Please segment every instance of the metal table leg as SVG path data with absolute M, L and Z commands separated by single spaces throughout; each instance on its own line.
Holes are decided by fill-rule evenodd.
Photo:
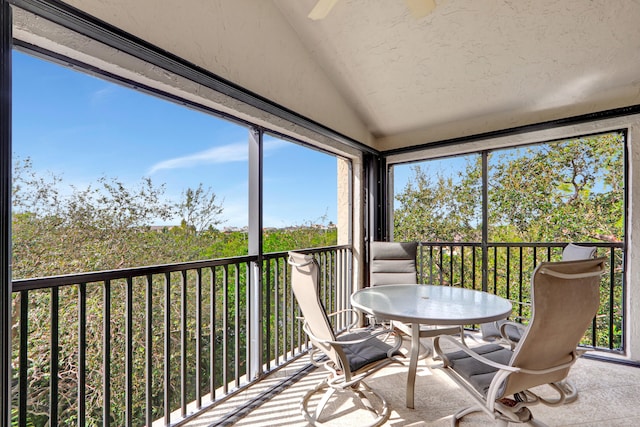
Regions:
M 413 409 L 414 407 L 414 400 L 415 382 L 417 369 L 417 365 L 420 351 L 420 324 L 411 324 L 411 346 L 410 361 L 407 380 L 406 399 L 406 407 Z

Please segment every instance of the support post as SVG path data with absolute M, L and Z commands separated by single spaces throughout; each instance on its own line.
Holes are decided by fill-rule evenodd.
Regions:
M 262 183 L 263 161 L 263 132 L 257 128 L 251 128 L 249 134 L 249 208 L 248 251 L 249 255 L 257 255 L 257 260 L 250 264 L 251 271 L 247 273 L 248 278 L 247 285 L 249 289 L 248 295 L 249 335 L 250 350 L 247 373 L 247 377 L 252 380 L 258 378 L 262 375 L 262 354 L 263 350 L 262 337 L 263 333 L 262 328 L 262 274 L 263 252 L 262 239 L 263 217 L 263 188 Z
M 481 240 L 482 258 L 481 262 L 482 268 L 482 291 L 488 292 L 488 214 L 488 151 L 482 151 L 482 242 Z
M 11 229 L 12 185 L 11 109 L 12 105 L 12 59 L 12 10 L 7 0 L 0 0 L 0 400 L 0 427 L 9 427 L 11 423 L 11 391 L 12 317 Z

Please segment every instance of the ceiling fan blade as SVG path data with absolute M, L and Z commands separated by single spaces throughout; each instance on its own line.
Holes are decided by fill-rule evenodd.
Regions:
M 319 0 L 308 16 L 311 20 L 319 20 L 323 19 L 327 16 L 338 0 Z
M 407 6 L 414 17 L 418 19 L 423 17 L 429 14 L 435 9 L 436 5 L 435 0 L 405 0 Z

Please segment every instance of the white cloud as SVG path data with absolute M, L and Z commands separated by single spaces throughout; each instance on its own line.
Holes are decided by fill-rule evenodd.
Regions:
M 273 151 L 291 144 L 282 140 L 272 139 L 268 139 L 264 141 L 264 151 L 267 152 Z
M 248 157 L 248 147 L 247 143 L 235 143 L 213 148 L 189 155 L 166 160 L 154 164 L 149 170 L 148 175 L 151 175 L 163 169 L 179 169 L 190 168 L 206 164 L 215 164 L 237 162 L 247 161 Z M 285 145 L 284 141 L 275 140 L 265 141 L 264 148 L 265 152 L 275 150 Z
M 90 101 L 92 105 L 96 105 L 101 103 L 106 99 L 111 96 L 111 94 L 115 92 L 115 88 L 111 86 L 107 86 L 92 93 Z
M 160 170 L 169 169 L 190 168 L 205 164 L 225 163 L 246 161 L 248 154 L 247 145 L 242 143 L 237 143 L 213 148 L 193 154 L 166 160 L 157 163 L 149 169 L 148 176 Z

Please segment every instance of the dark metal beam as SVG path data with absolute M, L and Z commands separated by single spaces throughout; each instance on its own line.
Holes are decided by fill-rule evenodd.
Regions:
M 365 203 L 365 241 L 379 241 L 387 239 L 389 226 L 387 223 L 386 206 L 387 202 L 386 198 L 387 190 L 386 186 L 387 182 L 387 176 L 386 159 L 376 155 L 365 155 L 363 162 L 366 180 L 365 187 L 366 196 Z
M 507 136 L 512 136 L 565 126 L 574 125 L 612 118 L 621 117 L 631 115 L 640 114 L 640 105 L 631 105 L 625 107 L 617 108 L 580 115 L 531 124 L 477 134 L 459 137 L 416 145 L 383 151 L 380 154 L 385 157 L 393 155 L 415 152 L 427 149 L 433 149 L 448 146 L 462 145 L 478 141 L 492 139 Z
M 0 401 L 0 427 L 9 427 L 11 423 L 11 357 L 12 353 L 11 322 L 12 275 L 11 270 L 11 217 L 12 195 L 12 149 L 11 145 L 12 69 L 12 15 L 11 7 L 6 0 L 0 0 Z

